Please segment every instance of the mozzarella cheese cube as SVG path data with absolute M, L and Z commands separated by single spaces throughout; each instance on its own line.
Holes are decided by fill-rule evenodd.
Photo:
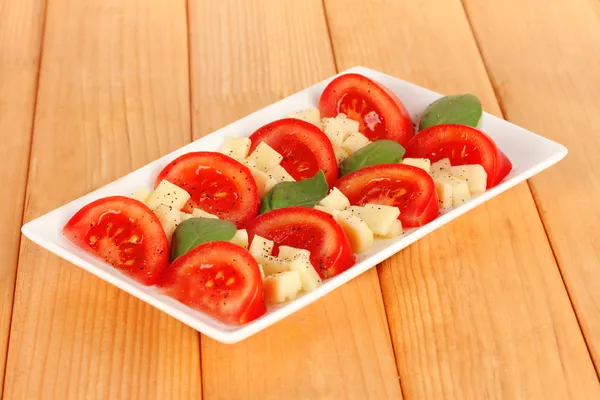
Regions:
M 281 303 L 287 300 L 295 299 L 302 286 L 300 275 L 297 271 L 287 271 L 268 276 L 263 280 L 263 295 L 264 301 L 268 304 L 274 304 Z
M 448 184 L 452 186 L 452 203 L 454 206 L 458 205 L 463 204 L 471 198 L 471 197 L 468 185 L 466 181 L 457 178 L 453 176 L 446 172 L 443 171 L 433 176 L 435 182 L 441 183 Z
M 255 235 L 250 246 L 249 251 L 255 258 L 261 256 L 270 256 L 274 246 L 274 242 L 258 235 Z
M 319 205 L 339 210 L 342 210 L 351 205 L 347 197 L 337 188 L 335 187 L 331 189 L 328 195 L 319 202 Z
M 256 168 L 248 167 L 254 179 L 257 186 L 259 196 L 262 197 L 267 193 L 266 186 L 270 179 L 268 174 Z
M 341 211 L 333 208 L 320 205 L 317 205 L 313 208 L 324 212 L 325 212 L 331 215 L 335 218 L 339 213 Z
M 403 231 L 403 228 L 401 223 L 400 220 L 395 220 L 392 224 L 389 230 L 386 234 L 381 237 L 386 238 L 393 238 L 401 235 Z
M 440 209 L 444 210 L 452 207 L 453 203 L 452 189 L 452 185 L 445 183 L 436 181 L 435 186 L 438 198 L 439 206 Z
M 230 241 L 235 244 L 240 246 L 246 249 L 248 249 L 248 234 L 246 229 L 240 229 L 242 230 L 237 230 L 235 235 L 234 236 Z
M 264 186 L 263 190 L 264 194 L 263 196 L 267 194 L 273 187 L 279 183 L 281 182 L 276 179 L 271 177 L 271 178 L 268 179 Z
M 429 159 L 425 158 L 406 158 L 402 160 L 402 164 L 409 165 L 420 168 L 427 172 L 429 174 L 431 171 L 431 163 Z
M 144 188 L 141 188 L 137 190 L 131 195 L 131 199 L 132 198 L 139 201 L 143 203 L 146 203 L 149 198 L 151 194 L 148 190 Z
M 346 134 L 346 136 L 348 136 L 355 132 L 358 132 L 360 126 L 359 122 L 352 119 L 347 118 L 346 114 L 342 113 L 341 113 L 336 116 L 336 119 L 340 120 L 342 123 L 343 128 Z
M 338 165 L 348 157 L 350 155 L 345 150 L 340 147 L 338 147 L 334 146 L 334 152 L 336 159 L 336 161 Z
M 168 240 L 170 241 L 175 230 L 181 221 L 181 213 L 179 210 L 164 204 L 160 204 L 155 208 L 153 210 L 161 224 Z
M 341 146 L 347 153 L 351 154 L 363 147 L 371 143 L 371 141 L 365 136 L 359 132 L 355 132 L 345 139 Z
M 189 219 L 194 218 L 194 215 L 188 213 L 182 212 L 180 212 L 180 221 L 182 222 Z
M 171 207 L 177 211 L 181 210 L 190 198 L 189 193 L 183 189 L 166 180 L 162 180 L 148 199 L 147 204 L 149 208 L 154 209 L 162 204 Z
M 487 174 L 485 170 L 481 165 L 476 164 L 474 165 L 470 165 L 452 166 L 450 170 L 451 174 L 456 177 L 467 182 L 471 194 L 475 195 L 483 193 L 486 191 L 487 181 Z
M 248 155 L 251 145 L 251 140 L 247 137 L 242 137 L 238 138 L 234 137 L 225 137 L 224 142 L 219 151 L 221 153 L 226 155 L 237 160 L 244 160 Z
M 259 170 L 265 172 L 279 164 L 284 157 L 264 142 L 260 142 L 253 152 L 249 155 L 248 159 L 254 162 Z
M 192 212 L 192 216 L 195 217 L 200 218 L 204 218 L 219 219 L 218 216 L 215 215 L 207 212 L 203 210 L 198 208 L 194 208 Z
M 257 262 L 263 266 L 264 272 L 266 276 L 269 276 L 278 273 L 290 270 L 289 261 L 282 258 L 270 256 L 270 255 L 258 255 L 254 256 Z
M 400 214 L 400 211 L 398 207 L 384 205 L 368 204 L 363 207 L 357 206 L 352 206 L 348 208 L 350 212 L 365 221 L 369 228 L 375 235 L 382 236 L 386 235 L 392 225 L 398 218 Z
M 320 114 L 319 110 L 315 107 L 309 107 L 311 108 L 304 109 L 297 112 L 292 113 L 287 116 L 289 118 L 293 118 L 302 120 L 310 123 L 316 126 L 320 129 L 322 128 Z
M 295 271 L 299 273 L 301 282 L 302 289 L 306 292 L 314 291 L 322 282 L 322 280 L 317 272 L 311 263 L 309 258 L 301 255 L 300 255 L 291 261 L 289 265 L 290 271 Z
M 279 246 L 279 252 L 278 257 L 286 260 L 291 261 L 298 257 L 304 257 L 308 259 L 310 258 L 310 251 L 304 249 L 300 249 L 289 246 L 282 245 L 284 246 Z
M 374 241 L 373 233 L 369 228 L 365 221 L 348 211 L 341 211 L 337 216 L 337 221 L 346 234 L 350 242 L 352 248 L 355 253 L 360 253 L 369 249 L 372 245 Z
M 344 120 L 335 118 L 325 118 L 322 120 L 323 126 L 323 130 L 325 134 L 329 139 L 332 143 L 334 147 L 340 147 L 348 135 L 344 125 Z
M 445 158 L 431 164 L 430 170 L 430 174 L 432 174 L 433 175 L 443 171 L 450 172 L 451 164 L 449 158 Z
M 267 173 L 269 177 L 274 179 L 278 182 L 291 181 L 295 181 L 295 179 L 280 165 L 276 165 L 276 166 L 270 169 Z

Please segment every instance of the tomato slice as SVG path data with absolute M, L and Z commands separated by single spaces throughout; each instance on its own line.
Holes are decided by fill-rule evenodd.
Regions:
M 254 234 L 272 240 L 275 244 L 273 254 L 277 255 L 281 244 L 296 248 L 309 250 L 311 254 L 311 263 L 323 280 L 337 275 L 355 264 L 355 257 L 345 233 L 330 214 L 314 209 L 303 207 L 288 207 L 274 210 L 259 216 L 248 225 L 249 240 L 252 241 Z
M 362 168 L 339 179 L 335 186 L 346 195 L 352 205 L 358 205 L 362 206 L 368 203 L 394 206 L 399 207 L 401 212 L 399 218 L 404 227 L 422 226 L 436 218 L 439 214 L 438 198 L 433 180 L 429 174 L 420 168 L 402 164 L 382 164 Z
M 68 222 L 63 229 L 63 233 L 71 242 L 88 252 L 97 255 L 116 268 L 136 280 L 146 285 L 151 285 L 158 282 L 162 273 L 167 266 L 169 253 L 167 239 L 160 222 L 154 213 L 144 204 L 131 198 L 120 196 L 115 196 L 97 200 L 87 205 L 77 212 Z
M 286 118 L 269 123 L 260 128 L 250 136 L 252 143 L 250 150 L 252 152 L 260 142 L 264 142 L 284 157 L 280 165 L 297 181 L 314 176 L 319 170 L 323 170 L 330 187 L 338 176 L 337 163 L 333 147 L 327 136 L 318 128 L 312 124 L 298 119 Z
M 405 157 L 427 158 L 434 162 L 444 158 L 449 158 L 451 165 L 481 164 L 487 173 L 487 189 L 495 186 L 506 177 L 512 168 L 512 163 L 498 148 L 494 142 L 489 136 L 477 129 L 467 126 L 451 124 L 443 124 L 430 127 L 418 133 L 407 145 Z
M 400 100 L 390 91 L 382 85 L 362 75 L 352 73 L 339 76 L 329 83 L 322 94 L 319 103 L 319 109 L 322 117 L 334 117 L 340 113 L 344 113 L 350 118 L 360 122 L 359 131 L 373 141 L 381 139 L 395 140 L 404 146 L 414 135 L 414 128 L 413 123 L 406 109 Z
M 162 288 L 164 293 L 193 308 L 207 313 L 223 322 L 231 324 L 243 324 L 257 318 L 266 312 L 266 308 L 262 298 L 262 279 L 258 264 L 249 252 L 240 246 L 227 242 L 218 241 L 201 244 L 179 257 L 170 265 L 163 281 Z
M 192 212 L 194 208 L 198 208 L 241 226 L 258 214 L 259 204 L 259 199 L 257 187 L 249 169 L 237 161 L 223 154 L 212 152 L 191 152 L 177 158 L 167 165 L 158 176 L 155 186 L 165 179 L 187 191 L 191 197 L 183 210 L 187 212 Z

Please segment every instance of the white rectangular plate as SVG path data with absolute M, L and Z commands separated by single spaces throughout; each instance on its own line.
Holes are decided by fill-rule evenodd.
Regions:
M 313 302 L 396 253 L 434 230 L 490 199 L 558 162 L 567 154 L 567 149 L 563 146 L 489 114 L 483 115 L 479 128 L 491 136 L 513 163 L 513 169 L 509 176 L 499 185 L 458 207 L 449 210 L 432 222 L 421 228 L 408 230 L 400 237 L 386 240 L 378 239 L 370 251 L 357 257 L 356 265 L 339 275 L 327 281 L 315 291 L 303 295 L 292 301 L 270 308 L 264 316 L 244 326 L 229 326 L 221 323 L 203 313 L 194 310 L 160 293 L 153 288 L 141 285 L 110 266 L 79 249 L 66 240 L 61 233 L 62 228 L 74 213 L 90 202 L 103 197 L 114 195 L 129 195 L 141 186 L 151 189 L 156 176 L 167 163 L 185 153 L 193 151 L 217 151 L 226 136 L 247 136 L 264 124 L 283 117 L 292 112 L 318 104 L 319 97 L 325 87 L 334 77 L 317 84 L 273 104 L 171 153 L 109 184 L 28 223 L 22 229 L 24 235 L 41 246 L 155 307 L 212 338 L 223 343 L 236 343 L 262 330 Z M 414 121 L 418 121 L 419 116 L 428 105 L 442 95 L 376 71 L 362 67 L 355 67 L 341 73 L 356 72 L 383 84 L 398 96 L 407 108 Z

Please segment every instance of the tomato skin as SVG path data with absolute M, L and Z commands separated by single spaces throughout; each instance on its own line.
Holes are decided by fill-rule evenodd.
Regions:
M 260 142 L 265 142 L 284 157 L 280 165 L 297 181 L 314 176 L 319 170 L 323 171 L 330 187 L 338 176 L 338 169 L 334 149 L 328 137 L 318 128 L 312 124 L 305 121 L 291 118 L 286 118 L 271 122 L 255 131 L 250 137 L 252 144 L 249 152 L 253 152 Z
M 238 325 L 246 323 L 259 317 L 267 311 L 262 297 L 263 295 L 262 279 L 257 262 L 247 250 L 230 242 L 216 241 L 202 244 L 179 257 L 169 266 L 162 283 L 162 291 L 173 298 L 190 307 L 209 314 L 215 318 L 225 323 Z
M 400 164 L 381 164 L 362 168 L 344 176 L 337 181 L 335 186 L 346 195 L 352 205 L 362 206 L 368 203 L 387 205 L 399 207 L 401 212 L 399 218 L 404 227 L 415 227 L 424 225 L 436 218 L 439 214 L 438 198 L 434 182 L 430 175 L 422 169 L 408 165 Z
M 113 196 L 94 201 L 80 209 L 68 222 L 63 229 L 63 234 L 74 244 L 86 251 L 100 257 L 117 269 L 145 285 L 152 285 L 158 283 L 168 264 L 169 249 L 167 239 L 159 220 L 153 212 L 144 204 L 136 200 L 122 196 Z
M 405 107 L 395 94 L 382 85 L 362 75 L 352 73 L 339 76 L 330 82 L 324 90 L 321 96 L 318 107 L 322 117 L 334 117 L 340 113 L 345 113 L 349 118 L 359 121 L 360 125 L 359 131 L 373 141 L 381 139 L 387 139 L 394 140 L 405 146 L 414 135 L 414 125 Z
M 249 169 L 234 159 L 220 153 L 212 152 L 190 152 L 179 157 L 168 164 L 159 174 L 155 183 L 156 188 L 164 178 L 165 179 L 187 191 L 192 196 L 182 211 L 191 213 L 194 208 L 199 208 L 220 218 L 236 223 L 241 228 L 251 219 L 258 214 L 260 203 L 257 186 Z
M 273 254 L 277 256 L 280 244 L 311 251 L 311 263 L 322 279 L 327 279 L 337 275 L 354 265 L 355 257 L 347 237 L 340 226 L 330 214 L 310 208 L 293 206 L 274 210 L 260 215 L 247 226 L 250 244 L 255 234 L 274 241 L 275 245 Z
M 448 157 L 452 166 L 471 164 L 481 164 L 487 173 L 487 189 L 496 185 L 509 173 L 512 168 L 511 162 L 498 148 L 494 142 L 489 136 L 477 129 L 468 126 L 452 124 L 443 124 L 429 127 L 418 133 L 407 145 L 405 157 L 412 158 L 428 158 L 432 162 Z

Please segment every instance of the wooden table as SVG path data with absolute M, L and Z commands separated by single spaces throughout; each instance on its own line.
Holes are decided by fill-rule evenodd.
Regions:
M 61 399 L 190 399 L 600 399 L 600 206 L 600 2 L 596 0 L 386 0 L 224 0 L 0 0 L 0 228 L 0 369 L 4 376 L 0 389 L 6 399 L 54 398 Z M 571 152 L 563 162 L 432 234 L 299 313 L 238 345 L 221 345 L 20 237 L 20 225 L 257 109 L 353 65 L 366 65 L 446 94 L 471 92 L 480 97 L 486 110 L 566 145 Z

